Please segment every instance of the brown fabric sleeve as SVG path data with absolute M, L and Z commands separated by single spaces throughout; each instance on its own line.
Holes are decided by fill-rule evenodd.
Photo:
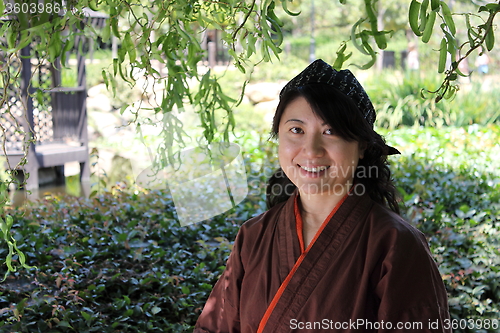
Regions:
M 195 326 L 194 333 L 240 333 L 240 320 L 239 309 L 241 282 L 244 272 L 240 257 L 240 247 L 243 236 L 241 230 L 236 239 L 231 253 L 226 264 L 226 268 L 218 281 L 214 287 Z
M 408 228 L 394 229 L 384 235 L 380 241 L 383 255 L 381 259 L 380 271 L 376 273 L 375 291 L 380 300 L 378 315 L 378 322 L 391 322 L 378 332 L 452 332 L 444 329 L 445 320 L 449 319 L 447 299 L 447 294 L 437 266 L 432 257 L 425 237 L 416 229 L 408 225 Z

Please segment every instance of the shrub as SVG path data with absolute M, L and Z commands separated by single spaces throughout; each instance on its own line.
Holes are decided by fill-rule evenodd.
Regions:
M 418 72 L 401 75 L 396 72 L 388 72 L 383 77 L 372 75 L 365 84 L 368 93 L 377 111 L 377 124 L 381 127 L 391 129 L 407 126 L 423 126 L 432 127 L 455 126 L 465 126 L 473 124 L 487 125 L 497 122 L 500 118 L 500 104 L 496 96 L 496 88 L 484 89 L 486 78 L 474 78 L 471 83 L 461 83 L 461 89 L 452 100 L 442 100 L 438 104 L 430 93 L 424 93 L 425 99 L 421 95 L 422 88 L 432 91 L 437 89 L 441 83 L 441 78 L 433 73 L 424 73 Z
M 189 329 L 199 314 L 203 303 L 222 270 L 236 232 L 241 221 L 235 214 L 217 218 L 203 224 L 180 227 L 176 221 L 171 199 L 168 193 L 155 192 L 131 194 L 116 190 L 88 200 L 73 198 L 48 198 L 34 206 L 12 212 L 15 220 L 14 228 L 20 249 L 27 255 L 29 264 L 39 266 L 36 272 L 19 272 L 9 277 L 0 287 L 0 327 L 11 332 L 180 332 Z M 5 256 L 5 252 L 0 250 L 0 255 Z
M 488 175 L 474 175 L 466 168 L 454 170 L 424 159 L 407 157 L 398 162 L 402 165 L 394 175 L 403 197 L 404 208 L 403 215 L 427 236 L 431 250 L 437 262 L 448 292 L 451 319 L 460 320 L 470 319 L 482 321 L 486 319 L 498 319 L 500 312 L 500 223 L 500 184 Z M 486 330 L 462 330 L 457 328 L 454 332 L 486 332 Z
M 397 159 L 393 168 L 394 178 L 402 196 L 403 215 L 426 235 L 448 291 L 451 317 L 465 325 L 465 320 L 474 319 L 480 323 L 487 319 L 498 319 L 500 312 L 500 193 L 498 152 L 500 132 L 497 126 L 481 127 L 474 125 L 466 128 L 446 128 L 438 129 L 426 128 L 402 129 L 394 132 L 388 137 L 388 141 L 398 147 L 403 147 L 404 154 Z M 475 332 L 498 331 L 493 329 L 464 330 L 459 326 L 453 332 Z
M 182 227 L 178 224 L 170 195 L 167 191 L 142 192 L 115 187 L 110 191 L 89 199 L 70 197 L 49 197 L 37 203 L 8 211 L 15 219 L 13 230 L 20 249 L 26 253 L 29 265 L 37 265 L 38 271 L 20 271 L 10 276 L 0 287 L 0 327 L 6 332 L 190 332 L 212 288 L 222 271 L 234 238 L 241 223 L 265 210 L 263 183 L 277 164 L 274 148 L 262 138 L 254 137 L 244 141 L 247 171 L 251 188 L 248 198 L 231 211 L 203 223 Z M 446 157 L 454 156 L 452 152 L 428 150 L 435 145 L 429 139 L 416 148 L 408 143 L 414 136 L 416 129 L 400 131 L 392 137 L 400 137 L 399 143 L 412 147 L 413 153 L 395 157 L 393 171 L 396 183 L 402 194 L 402 214 L 426 234 L 448 291 L 451 317 L 458 320 L 500 318 L 500 243 L 500 188 L 497 175 L 479 171 L 480 167 L 472 168 L 466 162 L 480 156 L 483 151 L 474 149 L 488 142 L 482 134 L 492 130 L 463 132 L 464 141 L 480 138 L 453 166 Z M 453 130 L 434 133 L 430 130 L 420 130 L 445 146 Z M 496 330 L 456 330 L 455 332 L 492 332 Z M 0 249 L 0 256 L 5 257 L 6 249 Z M 493 135 L 490 140 L 498 142 Z

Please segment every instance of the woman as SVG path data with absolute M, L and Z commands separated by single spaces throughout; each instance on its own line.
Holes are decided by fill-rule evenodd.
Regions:
M 243 224 L 236 239 L 224 273 L 214 288 L 196 325 L 195 332 L 351 332 L 387 332 L 402 331 L 425 332 L 449 332 L 445 327 L 449 319 L 446 292 L 436 265 L 431 256 L 424 236 L 400 217 L 386 155 L 397 153 L 397 149 L 387 146 L 381 136 L 374 131 L 375 111 L 365 91 L 349 70 L 337 71 L 321 60 L 316 60 L 283 88 L 273 123 L 273 135 L 278 137 L 280 169 L 270 178 L 267 190 L 269 210 Z

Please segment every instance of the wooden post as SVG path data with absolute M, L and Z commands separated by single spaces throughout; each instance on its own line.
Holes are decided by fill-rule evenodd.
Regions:
M 80 117 L 78 125 L 78 129 L 80 141 L 86 146 L 88 151 L 88 140 L 87 117 L 86 101 L 87 97 L 86 80 L 85 58 L 83 54 L 78 54 L 77 70 L 78 82 L 78 86 L 81 90 L 77 92 L 78 96 L 78 107 L 80 111 Z M 90 177 L 89 154 L 87 150 L 86 160 L 80 163 L 80 181 L 89 181 Z
M 214 68 L 216 64 L 216 55 L 217 57 L 216 50 L 216 43 L 213 41 L 211 41 L 207 43 L 208 45 L 208 58 L 209 66 L 210 68 Z
M 29 142 L 27 157 L 27 163 L 24 167 L 25 176 L 29 172 L 29 178 L 24 180 L 25 182 L 24 187 L 28 190 L 38 189 L 38 180 L 39 182 L 38 173 L 39 165 L 35 150 L 36 136 L 34 132 L 33 103 L 29 89 L 29 84 L 31 76 L 31 68 L 30 47 L 29 45 L 21 50 L 22 59 L 21 60 L 22 65 L 21 80 L 21 98 L 26 108 L 23 121 L 24 130 L 26 134 L 25 139 L 25 143 Z

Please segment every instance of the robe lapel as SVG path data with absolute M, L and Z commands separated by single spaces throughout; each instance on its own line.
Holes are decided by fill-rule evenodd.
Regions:
M 279 246 L 280 270 L 280 283 L 282 283 L 292 269 L 297 260 L 300 255 L 300 247 L 296 230 L 296 223 L 294 211 L 294 199 L 295 195 L 293 195 L 286 203 L 281 212 L 279 218 L 279 222 L 277 225 L 278 230 Z
M 265 333 L 290 332 L 289 324 L 291 319 L 295 319 L 313 291 L 319 280 L 337 254 L 339 249 L 357 222 L 362 221 L 373 204 L 365 195 L 361 196 L 352 193 L 345 201 L 325 227 L 290 281 L 278 302 L 267 323 L 264 330 Z M 281 280 L 283 281 L 300 254 L 300 249 L 295 227 L 295 218 L 293 212 L 293 200 L 289 200 L 281 213 L 285 214 L 288 223 L 280 223 L 280 227 L 285 224 L 287 230 L 280 230 L 280 245 L 286 245 L 280 248 L 280 258 L 286 258 L 286 262 L 282 262 L 280 269 Z

